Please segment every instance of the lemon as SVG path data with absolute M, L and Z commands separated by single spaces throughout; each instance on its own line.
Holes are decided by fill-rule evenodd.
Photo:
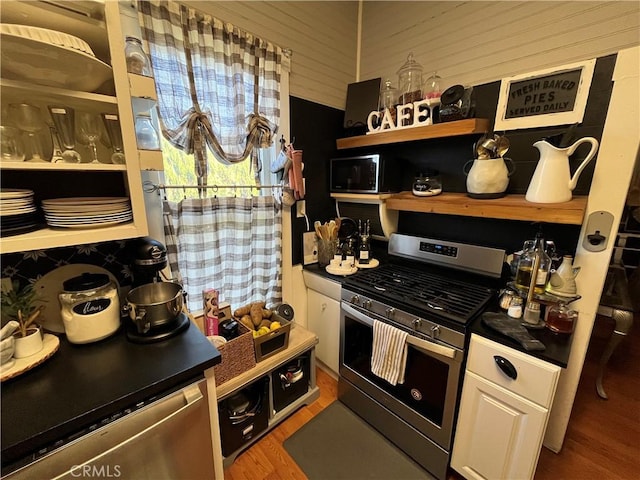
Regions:
M 273 331 L 281 327 L 281 324 L 277 321 L 273 321 L 270 326 L 270 330 Z
M 264 326 L 259 329 L 257 333 L 258 333 L 258 336 L 264 335 L 270 332 L 269 327 Z

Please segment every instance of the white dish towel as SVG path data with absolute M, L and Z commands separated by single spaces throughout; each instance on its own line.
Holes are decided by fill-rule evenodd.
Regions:
M 392 385 L 400 384 L 404 383 L 404 379 L 407 356 L 407 333 L 388 324 L 374 320 L 373 325 L 373 339 L 371 365 L 371 370 L 373 374 L 388 381 Z

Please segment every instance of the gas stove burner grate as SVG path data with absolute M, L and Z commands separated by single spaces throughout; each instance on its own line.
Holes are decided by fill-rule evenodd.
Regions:
M 435 273 L 397 265 L 385 266 L 378 269 L 360 272 L 355 278 L 348 279 L 347 283 L 370 291 L 391 303 L 402 305 L 407 305 L 419 310 L 445 316 L 460 323 L 466 323 L 493 297 L 493 291 L 486 287 L 454 279 Z

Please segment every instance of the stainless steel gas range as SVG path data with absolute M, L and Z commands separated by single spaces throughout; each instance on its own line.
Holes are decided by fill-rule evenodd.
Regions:
M 435 477 L 445 479 L 449 462 L 455 418 L 470 323 L 481 314 L 495 296 L 505 257 L 504 250 L 398 234 L 392 234 L 389 243 L 390 262 L 375 269 L 365 270 L 343 281 L 341 297 L 340 364 L 339 369 L 338 398 L 372 425 Z M 405 381 L 394 385 L 372 373 L 371 364 L 373 349 L 373 326 L 376 321 L 388 324 L 408 333 Z

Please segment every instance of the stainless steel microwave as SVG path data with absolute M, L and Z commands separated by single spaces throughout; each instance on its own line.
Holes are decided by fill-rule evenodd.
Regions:
M 369 194 L 395 192 L 400 190 L 402 169 L 397 165 L 391 165 L 381 154 L 368 154 L 357 156 L 333 158 L 330 161 L 330 192 L 335 193 L 364 193 Z

